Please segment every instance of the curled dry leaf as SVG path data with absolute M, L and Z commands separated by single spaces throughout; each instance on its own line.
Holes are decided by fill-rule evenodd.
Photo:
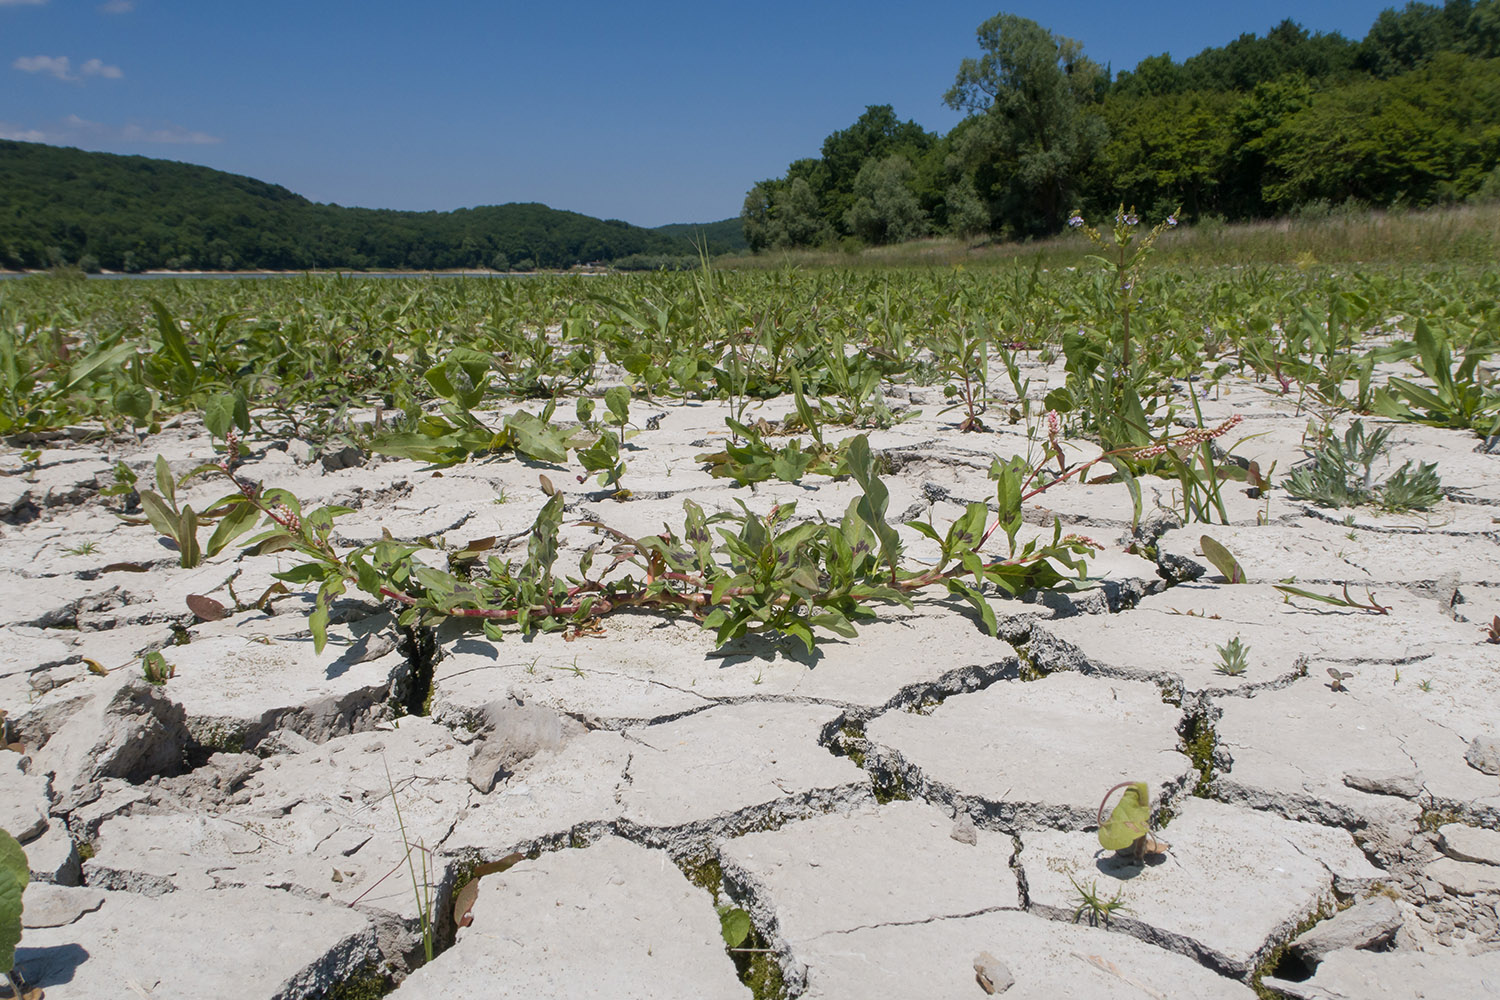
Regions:
M 503 872 L 527 857 L 523 853 L 515 852 L 498 861 L 481 865 L 476 868 L 469 880 L 457 889 L 454 895 L 453 915 L 456 926 L 465 927 L 472 925 L 472 916 L 471 911 L 478 894 L 480 879 L 487 875 Z

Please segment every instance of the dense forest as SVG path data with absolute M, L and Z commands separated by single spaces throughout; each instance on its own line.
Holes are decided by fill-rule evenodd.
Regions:
M 1080 42 L 1055 35 L 1033 21 L 1003 13 L 978 27 L 980 58 L 964 58 L 945 102 L 970 114 L 945 136 L 929 132 L 885 105 L 870 106 L 855 123 L 826 137 L 819 157 L 794 161 L 784 176 L 755 184 L 746 198 L 741 216 L 751 249 L 896 242 L 936 233 L 1021 239 L 1059 231 L 1075 210 L 1094 220 L 1131 204 L 1155 221 L 1180 208 L 1187 220 L 1211 217 L 1232 221 L 1357 207 L 1420 207 L 1500 194 L 1500 0 L 1450 0 L 1442 7 L 1416 2 L 1382 12 L 1361 41 L 1306 30 L 1288 19 L 1260 37 L 1250 33 L 1179 62 L 1162 53 L 1116 75 L 1087 58 Z
M 16 269 L 67 265 L 132 272 L 148 269 L 291 269 L 324 268 L 435 270 L 465 268 L 524 270 L 567 267 L 592 261 L 651 268 L 695 259 L 700 244 L 717 254 L 744 247 L 738 220 L 702 225 L 676 225 L 653 230 L 532 204 L 511 204 L 443 212 L 408 212 L 354 208 L 314 203 L 281 187 L 199 166 L 137 156 L 121 156 L 29 143 L 0 141 L 0 267 Z

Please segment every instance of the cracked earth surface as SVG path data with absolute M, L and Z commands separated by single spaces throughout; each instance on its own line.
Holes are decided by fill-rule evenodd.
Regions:
M 1014 980 L 1007 997 L 1254 997 L 1250 982 L 1289 997 L 1476 995 L 1500 980 L 1500 652 L 1480 627 L 1500 610 L 1500 464 L 1468 434 L 1394 424 L 1391 457 L 1436 461 L 1450 496 L 1423 516 L 1334 512 L 1234 487 L 1227 525 L 1182 524 L 1170 508 L 1174 482 L 1144 481 L 1146 517 L 1137 529 L 1122 486 L 1068 483 L 1041 496 L 1025 531 L 1050 531 L 1052 519 L 1103 544 L 1081 588 L 997 602 L 1001 637 L 990 638 L 964 606 L 929 597 L 806 654 L 799 643 L 762 635 L 717 648 L 691 619 L 619 613 L 596 635 L 489 638 L 450 623 L 421 635 L 396 627 L 388 609 L 348 599 L 336 605 L 328 648 L 314 652 L 302 594 L 208 624 L 186 607 L 194 593 L 232 606 L 267 589 L 291 559 L 228 550 L 190 570 L 148 527 L 123 524 L 101 492 L 118 460 L 145 475 L 158 451 L 180 472 L 214 458 L 211 439 L 189 420 L 147 441 L 59 437 L 29 465 L 14 447 L 0 452 L 0 694 L 10 750 L 0 755 L 0 826 L 18 834 L 33 870 L 17 967 L 49 997 L 336 997 L 353 984 L 382 981 L 398 997 L 749 997 L 714 906 L 743 908 L 789 997 L 982 997 L 974 963 L 983 954 Z M 636 403 L 660 419 L 627 450 L 632 501 L 613 504 L 551 466 L 485 460 L 442 471 L 401 459 L 319 465 L 300 441 L 252 440 L 241 475 L 354 510 L 336 523 L 340 544 L 425 535 L 451 547 L 495 535 L 501 558 L 518 553 L 542 500 L 535 477 L 548 469 L 568 494 L 564 562 L 601 542 L 590 517 L 642 534 L 679 521 L 685 497 L 711 512 L 797 500 L 797 517 L 840 516 L 856 487 L 823 477 L 742 488 L 706 475 L 693 457 L 723 437 L 722 405 Z M 888 403 L 926 411 L 870 438 L 887 457 L 893 521 L 917 559 L 930 544 L 899 522 L 930 513 L 939 525 L 991 493 L 989 458 L 1027 452 L 1024 425 L 960 435 L 935 392 L 911 388 Z M 1231 451 L 1266 468 L 1297 462 L 1306 413 L 1243 384 L 1205 406 L 1205 421 L 1240 413 L 1255 432 Z M 1100 850 L 1093 828 L 1100 796 L 1118 781 L 1148 781 L 1165 854 L 1140 865 Z M 1305 590 L 1373 592 L 1389 615 L 1292 599 L 1274 586 L 1292 578 Z M 1249 582 L 1230 585 L 1200 550 L 1206 533 L 1236 553 Z M 141 655 L 160 649 L 177 674 L 160 688 L 141 681 Z M 1250 650 L 1243 675 L 1220 673 L 1218 648 L 1237 636 Z M 454 900 L 480 864 L 516 862 L 480 880 L 477 897 Z M 1084 893 L 1122 904 L 1106 922 L 1080 904 Z M 421 922 L 431 912 L 439 954 L 425 961 Z M 198 507 L 219 494 L 207 485 L 182 491 Z M 1034 365 L 1034 383 L 1061 382 L 1061 371 Z

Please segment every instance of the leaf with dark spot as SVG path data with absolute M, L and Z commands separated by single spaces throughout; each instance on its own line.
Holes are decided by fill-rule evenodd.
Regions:
M 186 603 L 188 607 L 201 621 L 210 622 L 221 620 L 228 617 L 229 613 L 223 604 L 214 599 L 199 594 L 191 594 L 186 597 Z

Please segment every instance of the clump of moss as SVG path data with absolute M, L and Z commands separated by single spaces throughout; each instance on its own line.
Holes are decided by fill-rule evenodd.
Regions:
M 1187 718 L 1180 729 L 1180 749 L 1189 758 L 1199 775 L 1192 792 L 1193 797 L 1212 798 L 1214 790 L 1213 786 L 1215 775 L 1215 756 L 1217 745 L 1217 734 L 1206 714 L 1194 714 Z
M 912 797 L 904 778 L 900 773 L 890 772 L 880 772 L 870 771 L 874 790 L 874 796 L 878 804 L 884 805 L 894 801 L 909 801 Z
M 753 1000 L 786 1000 L 787 991 L 781 969 L 773 954 L 764 950 L 758 950 L 753 952 L 739 952 L 734 957 L 740 980 L 750 989 Z M 765 949 L 765 941 L 758 932 L 754 932 L 746 945 L 757 949 Z
M 723 880 L 722 865 L 715 854 L 708 854 L 698 858 L 687 858 L 677 861 L 678 866 L 688 880 L 694 885 L 706 890 L 711 894 L 716 905 L 719 901 Z
M 842 726 L 837 736 L 832 742 L 832 748 L 835 753 L 841 753 L 857 766 L 864 770 L 866 763 L 866 755 L 863 749 L 866 743 L 863 727 L 856 723 L 849 722 Z
M 1253 970 L 1248 983 L 1261 1000 L 1280 1000 L 1284 995 L 1261 984 L 1263 977 L 1274 976 L 1279 972 L 1286 972 L 1281 967 L 1287 959 L 1291 942 L 1337 912 L 1340 907 L 1333 902 L 1325 900 L 1319 907 L 1307 915 L 1282 941 L 1269 951 L 1265 957 Z M 1283 975 L 1278 978 L 1288 978 Z
M 1024 644 L 1014 646 L 1019 662 L 1018 679 L 1024 682 L 1029 682 L 1042 679 L 1050 675 L 1053 671 L 1038 665 L 1026 650 Z
M 378 1000 L 393 991 L 396 985 L 393 977 L 375 965 L 369 965 L 350 976 L 340 980 L 334 984 L 326 995 L 326 1000 Z
M 1464 823 L 1464 817 L 1459 813 L 1455 811 L 1431 809 L 1423 809 L 1419 821 L 1419 829 L 1425 832 L 1435 832 L 1443 826 L 1455 823 Z

